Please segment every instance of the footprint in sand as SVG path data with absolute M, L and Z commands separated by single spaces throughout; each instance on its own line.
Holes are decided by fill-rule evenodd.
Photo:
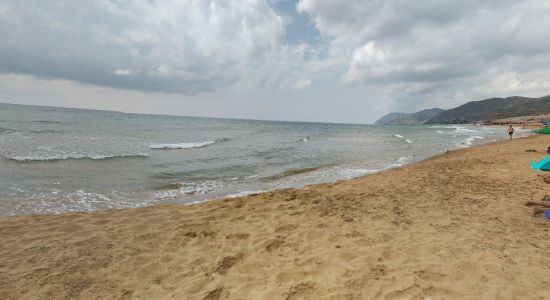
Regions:
M 248 239 L 250 235 L 251 234 L 245 233 L 241 233 L 237 234 L 230 234 L 226 235 L 226 239 L 234 239 L 241 240 Z
M 271 252 L 283 247 L 287 246 L 286 242 L 284 240 L 280 239 L 276 239 L 268 242 L 265 247 L 268 252 Z
M 290 288 L 285 299 L 287 300 L 300 299 L 308 299 L 313 297 L 315 293 L 315 287 L 312 283 L 308 282 L 304 282 L 306 283 L 301 283 Z
M 212 290 L 209 292 L 207 294 L 203 299 L 204 300 L 216 300 L 221 298 L 223 290 L 223 288 L 217 288 L 213 290 Z
M 274 231 L 276 233 L 288 233 L 294 231 L 297 227 L 296 225 L 292 224 L 288 224 L 277 227 Z
M 218 264 L 215 270 L 215 272 L 225 275 L 230 268 L 232 267 L 242 259 L 244 255 L 240 253 L 234 256 L 227 256 L 218 262 Z

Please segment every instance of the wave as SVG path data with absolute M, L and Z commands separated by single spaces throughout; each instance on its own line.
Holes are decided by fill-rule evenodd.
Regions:
M 9 160 L 20 162 L 50 162 L 66 160 L 104 160 L 122 158 L 145 158 L 150 156 L 145 153 L 140 153 L 138 154 L 132 154 L 110 155 L 93 155 L 71 154 L 64 155 L 36 156 L 23 156 L 3 157 Z
M 260 178 L 263 180 L 267 180 L 267 181 L 280 179 L 282 178 L 300 174 L 316 171 L 322 168 L 323 167 L 308 167 L 304 168 L 300 168 L 287 170 L 283 172 L 273 175 Z
M 65 133 L 65 131 L 55 130 L 27 130 L 26 132 L 37 134 L 50 134 L 61 133 Z
M 437 129 L 455 129 L 455 132 L 469 133 L 478 132 L 480 130 L 470 129 L 463 126 L 457 125 L 437 125 L 435 126 L 431 126 L 428 128 Z M 438 131 L 438 133 L 443 133 L 439 131 Z
M 159 150 L 185 149 L 198 148 L 199 148 L 211 145 L 220 142 L 226 142 L 232 140 L 229 138 L 220 138 L 220 139 L 202 142 L 188 143 L 168 143 L 150 144 L 148 149 Z
M 137 198 L 132 194 L 128 194 L 123 192 L 98 192 L 87 191 L 83 189 L 77 189 L 73 191 L 66 191 L 56 188 L 44 188 L 37 190 L 27 189 L 17 186 L 7 187 L 13 191 L 14 199 L 14 205 L 6 206 L 6 210 L 0 211 L 0 216 L 36 214 L 56 214 L 69 212 L 90 211 L 95 211 L 101 209 L 126 208 L 132 208 L 141 207 L 153 204 L 154 199 L 148 198 L 143 199 Z M 59 182 L 53 184 L 59 185 Z
M 468 147 L 472 145 L 476 139 L 484 139 L 484 137 L 478 136 L 471 136 L 467 138 L 460 142 L 456 143 L 456 146 L 461 147 Z
M 234 198 L 243 197 L 247 196 L 254 195 L 267 192 L 266 190 L 257 190 L 253 191 L 243 191 L 236 193 L 226 195 L 221 198 Z
M 397 163 L 403 164 L 410 160 L 411 159 L 415 157 L 412 155 L 408 155 L 410 156 L 405 156 L 401 157 L 396 160 Z
M 44 120 L 38 120 L 36 121 L 32 121 L 32 123 L 51 124 L 65 124 L 65 122 L 58 121 Z
M 230 138 L 218 138 L 220 139 L 216 139 L 215 142 L 227 142 L 233 140 Z
M 217 180 L 210 180 L 206 181 L 190 183 L 186 182 L 176 183 L 171 183 L 161 187 L 155 189 L 158 191 L 154 194 L 156 199 L 170 199 L 188 195 L 202 195 L 221 189 L 225 186 L 224 182 Z
M 403 136 L 398 134 L 393 134 L 392 136 L 403 140 L 407 143 L 409 144 L 414 143 L 409 139 L 407 139 Z
M 19 130 L 8 128 L 6 128 L 0 127 L 0 134 L 4 134 L 8 135 L 16 133 L 22 134 L 20 133 L 42 134 L 60 133 L 64 133 L 66 131 L 52 130 Z
M 161 150 L 178 149 L 182 149 L 199 148 L 210 145 L 215 143 L 215 141 L 205 141 L 207 142 L 189 143 L 185 143 L 165 144 L 153 144 L 149 145 L 149 148 L 155 150 Z
M 374 174 L 379 172 L 382 170 L 378 169 L 368 169 L 348 168 L 343 168 L 345 169 L 340 169 L 338 172 L 340 177 L 344 179 L 350 179 L 370 174 Z
M 153 187 L 153 190 L 160 191 L 173 190 L 177 190 L 183 187 L 184 185 L 183 183 L 175 182 L 171 183 L 169 183 L 159 186 Z
M 460 132 L 469 133 L 480 132 L 477 130 L 475 130 L 462 127 L 457 127 L 456 130 L 456 132 Z
M 17 132 L 15 131 L 17 130 L 13 130 L 13 129 L 0 127 L 0 134 L 9 134 Z

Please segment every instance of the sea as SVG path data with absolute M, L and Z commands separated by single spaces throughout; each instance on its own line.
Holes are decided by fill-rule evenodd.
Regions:
M 345 124 L 268 121 L 137 114 L 119 112 L 5 104 L 0 104 L 0 216 L 43 214 L 122 208 L 130 208 L 165 203 L 188 204 L 225 197 L 235 197 L 279 189 L 302 187 L 311 184 L 331 182 L 363 176 L 406 165 L 447 151 L 508 138 L 506 128 L 463 125 L 382 126 L 364 124 Z M 517 136 L 530 135 L 529 131 L 516 129 Z

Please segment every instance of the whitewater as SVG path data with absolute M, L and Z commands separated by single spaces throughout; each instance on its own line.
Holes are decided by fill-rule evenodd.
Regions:
M 376 173 L 391 168 L 399 167 L 449 150 L 463 148 L 508 138 L 504 128 L 465 125 L 407 126 L 378 126 L 363 124 L 338 124 L 242 120 L 132 114 L 116 112 L 0 104 L 0 216 L 32 214 L 41 214 L 135 207 L 163 203 L 192 203 L 223 197 L 233 197 L 277 189 L 301 187 L 308 184 L 337 181 Z M 518 136 L 530 133 L 517 129 Z

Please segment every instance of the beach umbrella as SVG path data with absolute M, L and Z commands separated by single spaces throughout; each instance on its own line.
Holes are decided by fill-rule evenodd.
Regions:
M 531 168 L 534 170 L 540 169 L 541 170 L 546 171 L 550 171 L 550 156 L 548 156 L 543 159 L 535 163 L 531 162 L 530 163 Z
M 539 128 L 540 129 L 535 129 L 533 132 L 541 134 L 550 134 L 550 125 L 549 127 Z

